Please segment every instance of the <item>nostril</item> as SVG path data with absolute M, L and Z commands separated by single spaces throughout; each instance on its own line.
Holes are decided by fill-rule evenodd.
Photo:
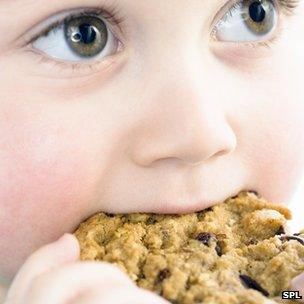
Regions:
M 236 150 L 237 146 L 237 141 L 236 137 L 234 133 L 231 134 L 233 135 L 229 137 L 229 142 L 225 142 L 227 143 L 221 147 L 217 147 L 219 148 L 217 152 L 213 155 L 212 154 L 212 158 L 227 155 L 232 153 Z
M 212 156 L 214 157 L 218 157 L 229 153 L 226 153 L 229 151 L 226 150 L 221 150 L 219 151 Z

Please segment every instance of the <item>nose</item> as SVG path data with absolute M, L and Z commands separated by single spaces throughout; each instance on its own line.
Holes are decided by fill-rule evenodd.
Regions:
M 158 28 L 156 24 L 148 34 L 149 40 L 149 48 L 143 48 L 142 57 L 145 64 L 141 67 L 138 80 L 140 84 L 132 117 L 136 117 L 136 122 L 132 124 L 131 149 L 127 151 L 132 154 L 133 161 L 142 166 L 150 166 L 161 161 L 171 163 L 174 159 L 174 165 L 178 162 L 190 165 L 197 165 L 224 157 L 235 150 L 237 143 L 236 135 L 232 127 L 232 100 L 224 94 L 229 87 L 229 80 L 225 76 L 225 72 L 210 53 L 205 45 L 201 43 L 201 32 L 193 30 L 199 28 L 191 17 L 188 22 L 194 22 L 194 26 L 184 26 L 176 27 L 176 21 L 168 22 L 169 30 L 164 27 Z M 226 83 L 219 83 L 221 79 L 225 79 Z
M 216 158 L 223 157 L 235 150 L 237 143 L 236 136 L 226 117 L 224 110 L 211 94 L 206 93 L 207 89 L 202 84 L 198 85 L 190 81 L 181 81 L 180 83 L 174 82 L 164 84 L 159 90 L 153 90 L 155 94 L 145 112 L 137 126 L 135 141 L 132 151 L 132 157 L 134 162 L 141 166 L 151 166 L 156 162 L 175 159 L 174 160 L 184 164 L 193 165 L 201 164 Z

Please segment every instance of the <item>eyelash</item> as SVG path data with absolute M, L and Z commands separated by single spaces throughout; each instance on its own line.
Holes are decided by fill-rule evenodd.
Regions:
M 56 28 L 60 26 L 65 22 L 68 22 L 74 18 L 78 17 L 89 16 L 95 16 L 100 17 L 105 20 L 109 22 L 110 24 L 114 24 L 119 27 L 124 21 L 124 16 L 120 15 L 120 11 L 118 10 L 117 6 L 110 6 L 106 8 L 97 6 L 97 7 L 90 9 L 86 9 L 79 12 L 79 11 L 75 13 L 71 13 L 64 17 L 58 20 L 49 26 L 44 30 L 41 32 L 37 34 L 28 41 L 27 44 L 29 44 L 33 42 L 37 39 L 41 37 L 46 36 L 50 33 L 49 32 Z
M 235 44 L 241 44 L 244 46 L 250 47 L 254 49 L 257 48 L 263 47 L 264 48 L 271 49 L 272 46 L 278 41 L 281 36 L 283 29 L 282 27 L 279 27 L 276 34 L 271 38 L 267 40 L 262 41 L 248 42 L 238 42 L 240 43 L 235 42 Z M 235 10 L 239 9 L 241 7 L 242 3 L 245 0 L 235 0 L 235 4 L 234 2 L 229 8 L 229 10 L 223 17 L 225 21 L 227 17 L 227 15 L 228 15 L 232 16 Z M 287 0 L 274 0 L 275 3 L 275 1 L 279 1 L 279 6 L 283 6 L 283 9 L 288 10 L 291 15 L 292 11 L 295 7 L 291 8 L 290 8 Z M 217 40 L 213 37 L 215 37 L 217 31 L 218 30 L 214 29 L 211 33 L 211 38 Z M 298 3 L 299 0 L 294 0 L 293 3 Z
M 101 18 L 118 27 L 126 21 L 124 16 L 120 14 L 118 7 L 113 5 L 113 6 L 104 7 L 100 6 L 90 9 L 86 9 L 82 11 L 70 14 L 58 20 L 39 33 L 33 36 L 30 40 L 25 43 L 30 46 L 34 41 L 41 37 L 47 36 L 52 30 L 60 26 L 65 22 L 69 22 L 71 19 L 80 17 L 85 16 L 97 16 Z M 32 48 L 27 50 L 36 54 L 40 55 L 39 62 L 49 62 L 62 68 L 66 68 L 70 69 L 74 71 L 84 67 L 84 68 L 88 68 L 93 71 L 97 64 L 96 61 L 92 63 L 78 63 L 70 62 L 56 61 L 41 53 L 36 51 Z M 247 42 L 235 43 L 240 44 L 253 48 L 264 47 L 270 49 L 275 42 L 278 41 L 281 35 L 282 29 L 279 29 L 276 35 L 270 39 L 266 41 Z M 291 0 L 291 2 L 287 0 L 273 0 L 279 2 L 278 5 L 288 13 L 292 14 L 294 9 L 297 7 L 299 0 Z M 232 5 L 229 9 L 231 13 L 239 7 L 239 5 L 245 0 L 234 0 L 238 1 Z M 211 36 L 215 33 L 212 31 Z
M 31 46 L 34 41 L 41 37 L 47 36 L 52 30 L 63 25 L 65 21 L 68 22 L 72 19 L 77 17 L 88 16 L 96 16 L 114 25 L 119 28 L 123 24 L 125 20 L 124 16 L 120 14 L 118 7 L 114 5 L 108 7 L 102 6 L 98 6 L 94 8 L 84 9 L 84 10 L 69 14 L 54 22 L 43 30 L 38 33 L 25 42 L 25 46 L 30 46 L 24 51 L 34 54 L 39 64 L 44 63 L 48 63 L 58 67 L 64 70 L 73 71 L 71 72 L 82 70 L 89 70 L 90 73 L 98 71 L 98 64 L 106 60 L 104 58 L 100 61 L 96 60 L 83 62 L 63 61 L 55 60 L 47 55 L 36 49 Z M 108 67 L 112 64 L 108 64 L 107 67 Z M 120 40 L 118 44 L 121 44 Z

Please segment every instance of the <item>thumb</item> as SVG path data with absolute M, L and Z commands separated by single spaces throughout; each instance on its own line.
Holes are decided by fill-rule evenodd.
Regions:
M 75 236 L 71 234 L 65 233 L 61 238 L 54 242 L 46 245 L 42 247 L 36 251 L 27 259 L 14 278 L 12 285 L 11 285 L 7 295 L 7 301 L 13 293 L 14 295 L 14 302 L 17 295 L 23 295 L 25 291 L 28 287 L 32 279 L 41 274 L 63 263 L 76 261 L 79 257 L 80 251 L 79 244 Z M 15 303 L 19 303 L 18 301 Z
M 291 284 L 291 290 L 295 291 L 299 291 L 299 292 L 302 297 L 301 303 L 304 303 L 304 274 L 302 274 L 292 279 Z

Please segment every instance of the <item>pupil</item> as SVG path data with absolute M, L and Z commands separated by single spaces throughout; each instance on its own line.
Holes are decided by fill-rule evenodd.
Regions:
M 251 18 L 256 22 L 260 22 L 264 20 L 265 16 L 265 11 L 261 3 L 256 1 L 257 2 L 253 2 L 249 7 L 249 13 Z
M 94 27 L 89 24 L 85 23 L 79 26 L 79 33 L 81 34 L 82 40 L 85 44 L 89 44 L 93 42 L 94 41 L 96 37 L 96 33 Z

